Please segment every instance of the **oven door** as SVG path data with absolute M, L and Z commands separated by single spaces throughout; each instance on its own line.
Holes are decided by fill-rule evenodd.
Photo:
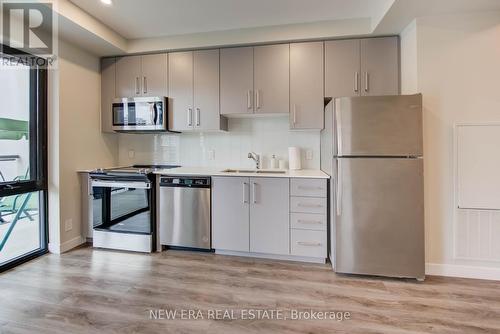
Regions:
M 112 103 L 113 130 L 118 132 L 137 131 L 167 131 L 166 108 L 166 99 L 163 97 L 138 97 L 136 98 L 127 98 L 117 99 Z
M 114 181 L 95 178 L 91 178 L 91 192 L 93 228 L 93 243 L 94 247 L 98 247 L 125 250 L 147 252 L 153 251 L 153 241 L 154 221 L 152 205 L 152 199 L 151 182 L 145 181 L 119 180 Z

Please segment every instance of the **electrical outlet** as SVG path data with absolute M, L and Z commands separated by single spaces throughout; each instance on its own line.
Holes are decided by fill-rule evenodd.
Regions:
M 309 150 L 306 150 L 306 160 L 312 160 L 313 158 L 313 151 L 311 149 L 307 149 Z
M 66 220 L 65 221 L 65 232 L 67 232 L 71 230 L 72 230 L 72 219 L 68 219 Z
M 132 159 L 135 157 L 135 151 L 133 150 L 129 150 L 128 152 L 128 156 L 131 160 Z
M 209 150 L 208 151 L 208 160 L 215 160 L 215 150 L 211 149 Z

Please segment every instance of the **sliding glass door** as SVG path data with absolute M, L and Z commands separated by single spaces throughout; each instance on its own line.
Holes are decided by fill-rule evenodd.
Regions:
M 47 218 L 47 161 L 47 70 L 36 67 L 31 67 L 15 61 L 15 56 L 11 55 L 8 48 L 2 48 L 5 52 L 0 54 L 0 271 L 4 270 L 17 264 L 44 253 L 47 249 L 47 235 L 46 230 Z

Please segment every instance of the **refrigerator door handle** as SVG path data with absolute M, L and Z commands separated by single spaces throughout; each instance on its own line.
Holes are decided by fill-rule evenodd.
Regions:
M 337 156 L 342 156 L 342 129 L 341 122 L 342 124 L 341 117 L 341 112 L 338 107 L 336 102 L 334 106 L 335 110 L 335 114 L 336 118 L 335 122 L 337 139 Z
M 336 210 L 337 216 L 341 216 L 342 192 L 342 174 L 341 163 L 341 159 L 337 159 L 337 176 L 335 181 L 337 186 L 336 191 Z

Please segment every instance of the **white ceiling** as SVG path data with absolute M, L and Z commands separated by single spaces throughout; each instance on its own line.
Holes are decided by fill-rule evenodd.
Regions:
M 135 39 L 237 29 L 335 20 L 365 18 L 378 18 L 395 0 L 113 0 L 113 6 L 104 6 L 100 0 L 69 0 L 73 3 L 127 39 Z

